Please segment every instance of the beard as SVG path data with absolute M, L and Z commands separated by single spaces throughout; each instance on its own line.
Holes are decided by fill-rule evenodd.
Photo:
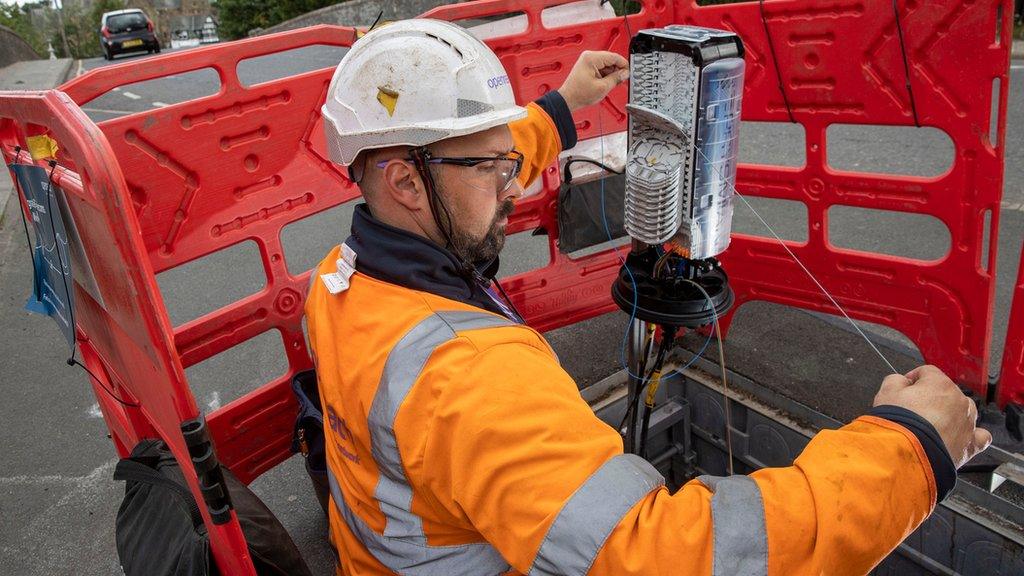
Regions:
M 452 251 L 465 262 L 476 265 L 489 263 L 495 259 L 503 248 L 505 241 L 505 228 L 497 222 L 513 213 L 515 206 L 511 199 L 507 199 L 499 205 L 485 235 L 481 238 L 477 238 L 462 228 L 459 224 L 459 215 L 453 215 L 451 237 Z

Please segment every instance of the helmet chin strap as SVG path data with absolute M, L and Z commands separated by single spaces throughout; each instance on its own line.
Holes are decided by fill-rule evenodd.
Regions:
M 430 204 L 432 216 L 435 224 L 444 241 L 444 248 L 454 256 L 460 265 L 464 274 L 472 276 L 476 269 L 470 262 L 466 262 L 458 253 L 453 250 L 452 232 L 453 228 L 453 219 L 450 211 L 441 195 L 437 192 L 437 188 L 429 168 L 428 160 L 432 156 L 426 147 L 423 146 L 411 149 L 410 155 L 424 183 Z
M 456 252 L 452 248 L 451 232 L 452 228 L 452 218 L 451 213 L 441 195 L 437 193 L 436 186 L 429 168 L 427 161 L 430 157 L 430 152 L 424 147 L 413 148 L 410 153 L 418 172 L 423 179 L 431 206 L 431 210 L 434 221 L 445 242 L 445 247 L 455 258 L 459 264 L 463 276 L 468 284 L 478 283 L 487 286 L 492 283 L 496 285 L 507 305 L 515 316 L 513 320 L 524 322 L 523 317 L 496 278 L 484 276 L 472 263 L 465 260 Z M 497 260 L 497 257 L 489 263 L 489 267 L 493 267 Z M 442 223 L 441 214 L 442 210 L 447 224 Z

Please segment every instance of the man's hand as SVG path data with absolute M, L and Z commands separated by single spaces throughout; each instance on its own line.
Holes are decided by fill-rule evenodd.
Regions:
M 628 61 L 618 53 L 603 51 L 583 51 L 565 81 L 558 91 L 566 101 L 571 112 L 599 102 L 616 86 L 629 78 Z
M 943 372 L 934 366 L 926 365 L 915 369 L 904 376 L 896 374 L 888 376 L 883 382 L 880 390 L 874 399 L 873 406 L 886 405 L 898 406 L 914 412 L 932 424 L 941 437 L 955 465 L 958 469 L 991 444 L 993 436 L 986 430 L 976 427 L 977 407 Z

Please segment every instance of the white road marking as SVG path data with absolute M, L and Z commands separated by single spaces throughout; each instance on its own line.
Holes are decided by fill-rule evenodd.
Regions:
M 132 111 L 106 109 L 86 107 L 81 110 L 88 112 L 96 112 L 110 114 L 119 114 L 123 115 L 136 113 Z
M 163 102 L 157 101 L 155 101 L 151 104 L 155 107 L 159 108 L 168 106 L 169 104 Z
M 1015 64 L 1010 66 L 1010 69 L 1015 70 L 1019 70 L 1024 69 L 1024 64 L 1018 65 Z
M 83 68 L 83 60 L 79 59 L 77 64 L 76 77 L 81 75 L 84 73 Z
M 116 457 L 84 476 L 67 476 L 51 475 L 34 477 L 28 476 L 17 476 L 0 479 L 0 485 L 10 485 L 6 492 L 16 494 L 19 486 L 38 487 L 40 482 L 47 482 L 43 486 L 50 489 L 44 501 L 46 507 L 32 508 L 31 521 L 19 529 L 3 542 L 2 550 L 5 558 L 18 556 L 31 559 L 32 565 L 45 566 L 65 566 L 80 560 L 77 553 L 59 549 L 65 547 L 49 545 L 38 535 L 53 532 L 53 526 L 64 527 L 69 525 L 68 519 L 80 515 L 85 518 L 86 511 L 94 511 L 98 515 L 108 513 L 113 522 L 111 503 L 120 501 L 124 492 L 119 483 L 111 482 L 111 475 L 117 464 Z M 109 574 L 122 574 L 115 560 L 102 560 L 111 567 L 102 571 Z M 108 553 L 101 540 L 100 544 L 91 543 L 86 546 L 90 550 L 100 550 L 99 554 Z
M 121 88 L 119 87 L 114 87 L 112 90 L 116 92 L 120 92 L 121 90 Z
M 94 403 L 87 411 L 87 416 L 94 418 L 103 418 L 103 414 L 100 408 L 98 403 Z
M 219 409 L 221 405 L 220 395 L 219 391 L 213 391 L 211 395 L 211 399 L 208 404 L 211 411 L 214 411 Z
M 98 467 L 88 474 L 84 476 L 44 475 L 21 475 L 5 477 L 0 477 L 0 486 L 37 485 L 41 483 L 56 484 L 72 484 L 78 487 L 83 488 L 107 479 L 103 476 L 116 465 L 118 460 L 114 459 Z
M 142 97 L 138 95 L 128 91 L 124 91 L 123 90 L 122 95 L 128 98 L 135 100 L 137 100 L 141 98 Z

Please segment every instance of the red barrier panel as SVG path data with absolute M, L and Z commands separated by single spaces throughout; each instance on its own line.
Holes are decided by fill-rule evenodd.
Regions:
M 100 380 L 92 380 L 95 394 L 118 451 L 123 457 L 140 439 L 159 435 L 170 445 L 199 503 L 203 500 L 180 428 L 181 422 L 197 417 L 198 411 L 173 344 L 171 328 L 140 233 L 140 229 L 117 157 L 100 130 L 68 96 L 54 90 L 42 93 L 6 93 L 0 96 L 0 148 L 7 163 L 32 163 L 27 151 L 17 152 L 15 146 L 24 146 L 26 137 L 46 133 L 59 142 L 62 166 L 75 166 L 76 173 L 61 167 L 53 171 L 53 182 L 62 188 L 97 283 L 97 298 L 75 281 L 73 289 L 78 342 L 85 365 Z M 253 574 L 244 539 L 236 519 L 220 526 L 211 524 L 206 507 L 201 505 L 218 563 L 229 574 Z M 128 405 L 115 401 L 108 390 Z
M 99 68 L 68 83 L 61 88 L 81 105 L 120 85 L 212 68 L 220 79 L 220 91 L 214 95 L 104 122 L 100 126 L 122 166 L 132 166 L 125 174 L 131 201 L 140 222 L 140 235 L 155 274 L 251 239 L 258 245 L 267 281 L 264 290 L 174 329 L 174 349 L 186 368 L 272 329 L 280 333 L 288 358 L 289 372 L 208 416 L 221 461 L 247 483 L 290 455 L 290 433 L 296 409 L 288 382 L 294 373 L 311 367 L 302 329 L 302 310 L 309 274 L 289 275 L 280 236 L 283 226 L 360 196 L 358 191 L 326 157 L 319 112 L 332 72 L 330 68 L 248 87 L 238 79 L 238 63 L 246 59 L 312 45 L 349 46 L 356 35 L 351 28 L 317 27 L 147 59 L 145 67 L 130 63 Z
M 280 237 L 283 227 L 358 197 L 358 189 L 326 158 L 320 110 L 333 69 L 329 68 L 246 87 L 237 79 L 240 60 L 316 44 L 349 46 L 356 36 L 351 28 L 321 26 L 149 58 L 94 70 L 62 86 L 64 93 L 0 95 L 0 142 L 7 160 L 24 137 L 47 130 L 63 147 L 56 179 L 65 188 L 106 301 L 102 307 L 76 285 L 81 346 L 90 368 L 119 393 L 141 404 L 141 409 L 120 407 L 99 389 L 96 394 L 121 453 L 139 438 L 158 432 L 187 461 L 178 425 L 199 413 L 182 370 L 270 330 L 280 333 L 289 361 L 288 373 L 207 416 L 220 459 L 246 483 L 286 458 L 295 406 L 286 383 L 293 373 L 310 365 L 300 322 L 308 274 L 290 275 Z M 689 1 L 648 0 L 639 15 L 545 28 L 543 10 L 569 0 L 487 0 L 438 8 L 428 15 L 451 20 L 484 18 L 517 11 L 526 14 L 526 31 L 487 41 L 503 61 L 521 103 L 559 86 L 582 50 L 628 51 L 628 30 L 686 22 L 736 30 L 749 50 L 743 119 L 801 123 L 806 132 L 806 165 L 800 169 L 742 164 L 737 185 L 743 194 L 799 201 L 808 207 L 809 241 L 789 244 L 854 317 L 899 329 L 918 345 L 925 357 L 979 393 L 985 389 L 994 286 L 995 242 L 983 254 L 982 217 L 991 209 L 991 238 L 998 232 L 1011 18 L 1002 18 L 1000 42 L 996 42 L 997 7 L 1012 15 L 1010 0 L 900 0 L 897 5 L 905 39 L 906 70 L 891 3 L 850 0 L 775 0 L 764 3 L 764 19 L 756 2 L 702 8 Z M 557 251 L 556 205 L 560 174 L 553 165 L 543 175 L 543 192 L 523 202 L 511 219 L 509 233 L 543 228 L 549 236 L 550 264 L 505 281 L 513 299 L 533 326 L 546 331 L 615 309 L 608 291 L 620 263 L 611 251 L 573 260 Z M 954 142 L 957 159 L 948 172 L 932 179 L 841 172 L 826 165 L 826 128 L 833 123 L 913 126 L 915 110 L 921 124 L 943 130 Z M 262 291 L 172 329 L 154 275 L 249 240 L 258 245 L 267 282 Z M 952 251 L 939 261 L 927 262 L 834 248 L 828 241 L 828 208 L 837 205 L 928 214 L 949 227 Z M 737 235 L 724 258 L 740 303 L 764 300 L 832 313 L 829 305 L 777 244 L 760 237 Z M 94 124 L 78 108 L 117 86 L 212 67 L 222 87 L 213 95 Z M 626 87 L 619 87 L 601 103 L 576 115 L 581 140 L 625 130 Z M 237 523 L 212 528 L 218 562 L 226 574 L 250 574 Z M 989 141 L 991 85 L 1000 78 L 994 147 Z M 908 69 L 913 101 L 904 83 Z
M 906 2 L 886 2 L 780 0 L 702 7 L 692 2 L 645 2 L 642 13 L 628 17 L 631 31 L 680 22 L 733 30 L 743 38 L 747 51 L 743 120 L 801 123 L 806 133 L 806 165 L 800 169 L 741 164 L 737 188 L 747 195 L 798 201 L 808 207 L 809 241 L 789 245 L 854 318 L 891 326 L 911 338 L 927 359 L 973 390 L 985 393 L 994 292 L 995 241 L 983 253 L 985 213 L 991 211 L 989 238 L 996 238 L 1002 183 L 1011 22 L 1012 5 L 1008 0 Z M 548 30 L 542 25 L 542 8 L 555 2 L 520 3 L 494 0 L 438 7 L 427 15 L 451 20 L 488 17 L 510 11 L 524 11 L 530 24 L 526 32 L 489 41 L 503 62 L 522 101 L 559 86 L 581 49 L 627 51 L 625 21 L 608 20 Z M 844 172 L 828 167 L 826 132 L 830 124 L 915 125 L 915 116 L 920 125 L 942 129 L 954 143 L 957 158 L 949 171 L 933 179 Z M 509 292 L 531 322 L 545 329 L 611 310 L 606 291 L 618 262 L 604 256 L 574 262 L 556 253 L 552 234 L 552 263 L 548 268 L 508 280 Z M 828 241 L 828 209 L 838 205 L 931 215 L 949 228 L 952 250 L 942 260 L 927 262 L 835 248 Z M 737 234 L 722 260 L 728 270 L 740 305 L 755 299 L 832 313 L 837 312 L 776 242 Z M 576 118 L 581 140 L 625 129 L 625 89 L 617 89 L 602 104 L 581 112 Z M 544 225 L 555 200 L 555 173 L 549 173 L 545 196 L 520 213 L 518 230 Z M 989 135 L 994 79 L 1000 79 L 996 115 L 997 134 Z M 897 15 L 902 28 L 903 45 L 897 29 Z
M 1013 295 L 1008 328 L 998 386 L 998 401 L 1001 406 L 1011 402 L 1024 406 L 1024 247 L 1022 247 L 1021 262 Z
M 987 385 L 1000 198 L 1002 191 L 1012 3 L 1004 0 L 897 2 L 905 50 L 901 46 L 892 2 L 818 1 L 765 2 L 763 20 L 757 2 L 692 10 L 679 3 L 675 20 L 729 29 L 741 34 L 749 51 L 743 119 L 786 122 L 791 115 L 806 131 L 806 166 L 801 169 L 740 166 L 738 189 L 745 194 L 800 201 L 808 208 L 809 240 L 791 247 L 854 318 L 891 326 L 912 339 L 926 359 L 984 397 Z M 951 138 L 957 155 L 951 170 L 935 178 L 904 177 L 844 172 L 828 167 L 826 131 L 830 124 L 915 125 L 915 109 L 920 125 L 939 128 Z M 839 249 L 829 243 L 828 209 L 837 205 L 925 214 L 941 220 L 950 231 L 952 251 L 939 261 L 927 262 Z M 835 314 L 835 310 L 775 242 L 737 235 L 722 261 L 734 280 L 739 305 L 752 300 L 765 300 Z M 997 134 L 990 134 L 993 80 L 999 79 Z M 988 239 L 983 237 L 986 211 L 992 213 Z M 906 87 L 907 69 L 913 97 Z

